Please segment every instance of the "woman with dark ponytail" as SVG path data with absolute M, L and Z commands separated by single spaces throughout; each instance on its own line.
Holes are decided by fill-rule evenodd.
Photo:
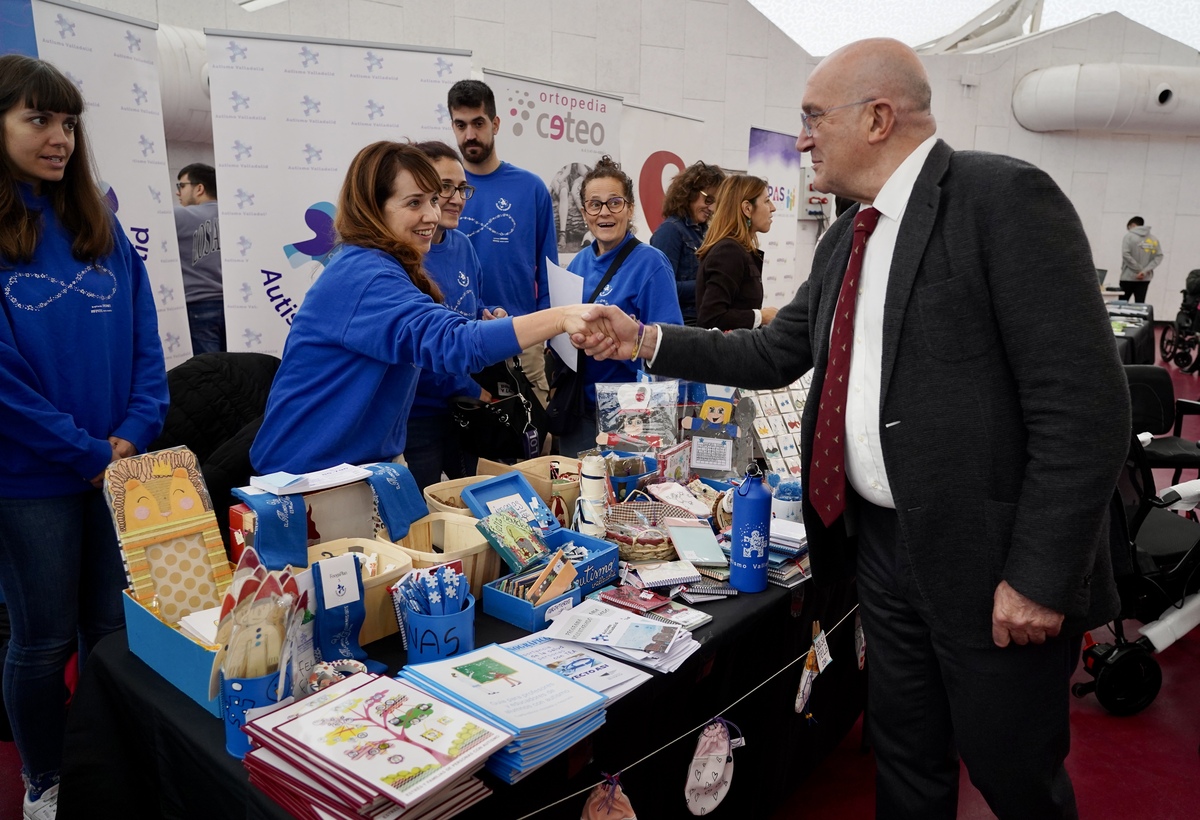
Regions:
M 0 56 L 0 396 L 0 584 L 7 598 L 12 634 L 4 669 L 3 691 L 26 784 L 24 817 L 51 820 L 56 813 L 68 694 L 63 673 L 80 644 L 84 655 L 101 638 L 124 627 L 121 589 L 126 585 L 113 523 L 101 488 L 106 467 L 117 458 L 135 455 L 160 433 L 169 397 L 156 313 L 146 269 L 102 197 L 93 173 L 82 121 L 85 103 L 77 87 L 50 63 L 18 55 Z
M 343 463 L 366 463 L 395 459 L 404 453 L 409 415 L 420 369 L 442 374 L 470 374 L 561 333 L 585 332 L 581 306 L 553 308 L 514 318 L 472 320 L 446 307 L 439 288 L 422 267 L 439 223 L 442 181 L 435 167 L 419 148 L 406 143 L 378 142 L 363 148 L 351 163 L 340 193 L 334 226 L 341 245 L 296 312 L 260 430 L 250 451 L 255 471 L 305 473 Z

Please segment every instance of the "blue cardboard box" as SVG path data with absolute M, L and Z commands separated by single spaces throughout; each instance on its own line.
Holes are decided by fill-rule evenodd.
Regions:
M 487 614 L 515 625 L 529 632 L 537 632 L 549 625 L 553 617 L 578 605 L 582 599 L 581 590 L 576 582 L 568 592 L 536 607 L 529 602 L 502 591 L 498 585 L 512 576 L 506 576 L 483 586 L 483 610 Z
M 605 540 L 563 528 L 533 489 L 525 476 L 516 472 L 510 472 L 472 485 L 462 490 L 461 499 L 476 516 L 482 519 L 492 513 L 487 504 L 516 494 L 535 513 L 535 519 L 529 522 L 535 529 L 541 528 L 544 541 L 552 552 L 570 542 L 588 549 L 589 557 L 585 560 L 574 563 L 581 592 L 584 596 L 616 579 L 619 556 L 618 546 Z M 546 528 L 540 527 L 539 520 L 550 522 Z
M 160 675 L 215 717 L 222 718 L 221 697 L 208 699 L 209 678 L 216 651 L 195 642 L 181 632 L 170 627 L 132 598 L 127 589 L 123 597 L 129 649 Z

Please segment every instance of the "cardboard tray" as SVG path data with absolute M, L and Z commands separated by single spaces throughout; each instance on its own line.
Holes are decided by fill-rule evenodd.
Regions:
M 502 562 L 499 555 L 492 549 L 486 539 L 475 527 L 476 519 L 472 516 L 443 512 L 437 512 L 413 522 L 407 535 L 394 545 L 411 557 L 413 569 L 420 569 L 455 560 L 461 560 L 473 594 L 477 600 L 481 599 L 483 585 L 496 579 L 502 572 Z

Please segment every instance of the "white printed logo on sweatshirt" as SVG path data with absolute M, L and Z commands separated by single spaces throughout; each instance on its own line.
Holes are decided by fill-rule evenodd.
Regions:
M 91 314 L 112 312 L 111 302 L 117 291 L 117 280 L 114 273 L 101 265 L 87 265 L 69 282 L 46 273 L 20 272 L 9 275 L 4 283 L 4 295 L 15 307 L 32 312 L 39 312 L 54 302 L 71 294 L 76 294 L 95 300 L 90 309 Z

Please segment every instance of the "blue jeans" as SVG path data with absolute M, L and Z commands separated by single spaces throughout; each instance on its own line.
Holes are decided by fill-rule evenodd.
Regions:
M 92 490 L 82 494 L 48 498 L 0 498 L 0 586 L 4 591 L 11 621 L 12 634 L 3 675 L 3 694 L 24 772 L 34 791 L 44 790 L 56 782 L 62 759 L 68 694 L 64 681 L 65 667 L 81 642 L 85 653 L 101 638 L 124 627 L 121 591 L 127 584 L 111 515 L 101 491 Z
M 223 299 L 216 299 L 188 303 L 187 310 L 193 355 L 205 353 L 222 352 L 226 351 L 226 329 Z
M 426 486 L 440 482 L 443 471 L 449 479 L 474 476 L 478 459 L 460 450 L 458 432 L 448 411 L 445 415 L 409 418 L 404 455 L 405 461 L 419 488 L 423 492 Z

